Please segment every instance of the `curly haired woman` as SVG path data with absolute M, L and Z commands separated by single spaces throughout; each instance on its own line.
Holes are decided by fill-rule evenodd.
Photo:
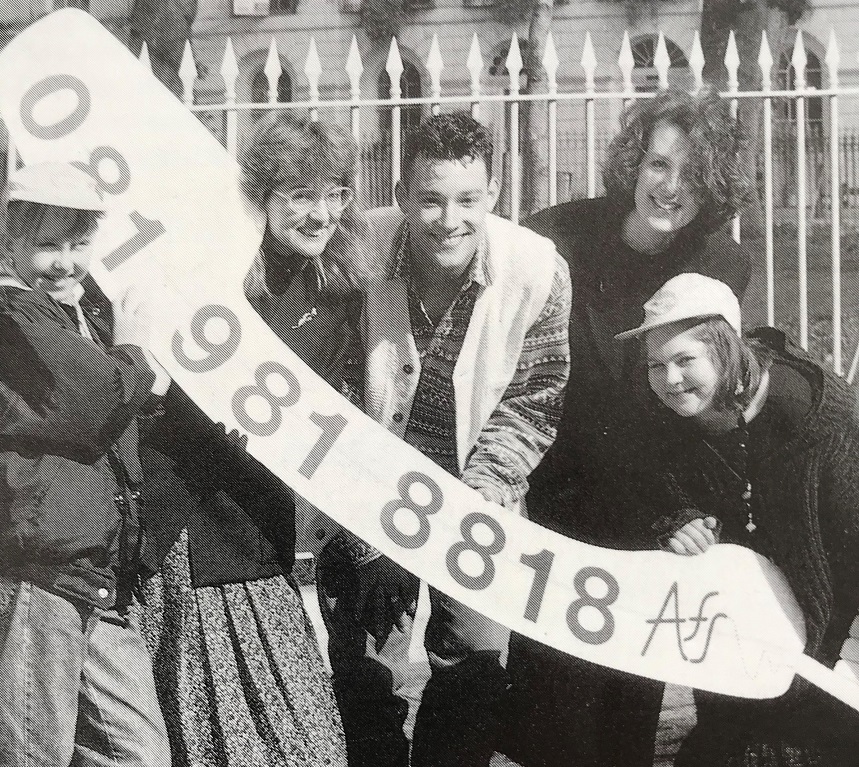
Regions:
M 658 514 L 659 488 L 650 487 L 654 474 L 646 464 L 649 452 L 642 436 L 651 432 L 630 418 L 631 404 L 642 395 L 639 347 L 614 343 L 613 336 L 636 322 L 643 302 L 673 275 L 692 271 L 720 279 L 742 297 L 750 275 L 750 256 L 722 230 L 747 198 L 741 167 L 742 136 L 727 104 L 708 88 L 697 95 L 669 91 L 634 104 L 622 117 L 622 129 L 610 145 L 603 176 L 607 194 L 602 198 L 570 202 L 540 212 L 524 224 L 553 239 L 570 268 L 575 297 L 570 321 L 571 371 L 564 416 L 555 443 L 530 479 L 527 507 L 532 520 L 574 538 L 604 547 L 630 549 L 651 547 L 653 538 L 649 524 Z M 663 685 L 575 659 L 520 637 L 513 637 L 509 665 L 513 684 L 508 752 L 527 767 L 579 764 L 591 767 L 651 767 Z

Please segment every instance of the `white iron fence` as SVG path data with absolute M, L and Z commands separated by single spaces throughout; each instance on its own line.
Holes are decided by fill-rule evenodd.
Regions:
M 723 93 L 741 120 L 757 115 L 760 128 L 757 177 L 761 203 L 755 217 L 761 219 L 748 242 L 757 261 L 751 292 L 755 320 L 789 327 L 803 348 L 810 347 L 840 375 L 844 372 L 842 349 L 859 341 L 859 283 L 850 291 L 846 305 L 842 303 L 842 244 L 850 267 L 859 265 L 859 138 L 840 131 L 841 99 L 859 97 L 859 87 L 843 87 L 838 80 L 841 57 L 836 37 L 831 33 L 825 57 L 826 88 L 810 88 L 806 80 L 807 53 L 800 31 L 796 37 L 791 60 L 793 89 L 773 87 L 773 56 L 764 33 L 757 62 L 763 79 L 760 91 L 739 91 L 738 78 L 740 61 L 732 32 L 724 60 L 729 88 Z M 320 82 L 323 71 L 314 38 L 310 41 L 304 69 L 309 95 L 305 101 L 278 102 L 278 81 L 283 71 L 274 38 L 263 70 L 268 84 L 266 103 L 237 102 L 238 63 L 229 37 L 220 68 L 225 93 L 223 103 L 194 104 L 197 69 L 190 43 L 186 45 L 180 72 L 184 103 L 210 125 L 231 153 L 238 152 L 240 119 L 250 120 L 259 110 L 304 110 L 313 118 L 334 114 L 348 121 L 354 136 L 362 147 L 360 172 L 355 180 L 361 202 L 368 206 L 389 203 L 400 172 L 402 125 L 416 110 L 435 113 L 443 109 L 465 109 L 494 127 L 498 149 L 494 171 L 502 178 L 505 191 L 501 212 L 516 221 L 520 218 L 522 181 L 520 111 L 525 102 L 534 101 L 547 104 L 548 203 L 600 194 L 599 166 L 610 135 L 604 122 L 597 123 L 597 111 L 654 95 L 637 91 L 633 83 L 634 62 L 629 36 L 625 35 L 617 64 L 623 81 L 620 90 L 596 90 L 597 60 L 589 33 L 586 37 L 580 62 L 584 77 L 584 89 L 564 93 L 558 89 L 557 74 L 560 62 L 550 33 L 542 62 L 547 79 L 545 93 L 523 94 L 520 83 L 523 63 L 517 35 L 513 34 L 505 64 L 508 76 L 505 93 L 487 92 L 481 84 L 485 63 L 476 33 L 465 64 L 470 76 L 470 92 L 457 95 L 442 93 L 441 74 L 445 64 L 435 35 L 425 64 L 430 84 L 429 97 L 404 98 L 401 83 L 404 67 L 396 39 L 391 42 L 385 68 L 391 83 L 390 98 L 375 98 L 362 91 L 363 64 L 355 37 L 343 66 L 350 85 L 348 98 L 321 99 Z M 654 63 L 660 89 L 668 87 L 670 59 L 664 37 L 660 33 Z M 704 55 L 696 32 L 688 62 L 693 90 L 701 89 Z M 371 134 L 367 126 L 378 125 L 381 112 L 389 112 L 389 131 Z M 812 99 L 822 120 L 809 121 L 807 107 Z M 852 380 L 859 365 L 859 346 L 847 377 Z M 560 125 L 559 107 L 574 117 Z M 740 239 L 741 221 L 733 223 L 734 238 Z M 812 317 L 809 302 L 810 289 L 814 300 Z M 148 64 L 146 48 L 140 58 Z

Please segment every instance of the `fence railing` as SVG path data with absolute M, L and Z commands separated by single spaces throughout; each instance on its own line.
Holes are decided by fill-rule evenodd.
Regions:
M 505 195 L 502 213 L 517 221 L 521 213 L 521 108 L 526 101 L 547 105 L 548 133 L 544 138 L 549 170 L 546 193 L 549 205 L 574 197 L 596 196 L 602 190 L 598 170 L 608 140 L 603 123 L 597 123 L 597 107 L 622 106 L 635 99 L 653 97 L 636 90 L 633 81 L 634 58 L 627 33 L 616 64 L 621 76 L 621 88 L 601 92 L 596 89 L 597 57 L 588 33 L 580 61 L 584 84 L 580 90 L 559 91 L 557 74 L 560 62 L 550 33 L 542 62 L 546 76 L 545 93 L 521 93 L 522 58 L 517 36 L 513 33 L 505 63 L 508 77 L 504 93 L 487 92 L 480 81 L 486 65 L 476 33 L 465 64 L 471 81 L 467 93 L 443 93 L 441 74 L 445 64 L 435 35 L 425 65 L 430 85 L 430 96 L 404 99 L 400 81 L 405 68 L 395 39 L 391 42 L 385 67 L 391 83 L 390 98 L 376 98 L 362 90 L 363 64 L 355 37 L 343 65 L 349 84 L 349 97 L 321 99 L 319 86 L 323 70 L 314 39 L 310 40 L 304 70 L 309 98 L 288 103 L 277 102 L 282 63 L 273 38 L 264 70 L 268 86 L 266 103 L 237 102 L 238 63 L 229 37 L 219 70 L 225 84 L 222 103 L 194 104 L 197 69 L 189 42 L 179 72 L 185 104 L 207 122 L 233 155 L 239 150 L 240 121 L 249 125 L 260 110 L 300 110 L 315 118 L 339 112 L 361 146 L 361 168 L 355 182 L 362 202 L 369 205 L 389 203 L 399 174 L 404 110 L 417 105 L 429 112 L 462 107 L 494 127 L 499 146 L 493 171 L 504 179 Z M 859 135 L 840 132 L 841 99 L 859 96 L 859 87 L 844 87 L 839 82 L 840 52 L 833 32 L 825 55 L 827 87 L 810 89 L 805 81 L 806 53 L 801 31 L 795 39 L 791 60 L 793 89 L 774 88 L 773 56 L 765 33 L 762 38 L 758 59 L 762 85 L 758 91 L 739 91 L 740 61 L 732 32 L 724 60 L 728 85 L 723 94 L 741 120 L 760 126 L 757 179 L 760 192 L 759 222 L 753 243 L 763 259 L 751 292 L 763 295 L 761 320 L 794 328 L 801 346 L 809 349 L 809 243 L 815 296 L 827 294 L 826 307 L 816 303 L 815 325 L 829 323 L 826 357 L 836 372 L 843 375 L 842 238 L 855 237 L 859 207 Z M 696 32 L 688 59 L 692 91 L 703 87 L 704 55 Z M 659 35 L 654 62 L 660 89 L 668 86 L 670 60 L 664 36 Z M 379 110 L 390 111 L 390 139 L 365 139 L 369 125 L 378 126 Z M 851 343 L 859 336 L 859 288 L 849 304 Z M 814 99 L 822 118 L 809 125 L 806 115 L 808 99 Z M 859 347 L 848 372 L 851 380 L 859 366 Z M 776 235 L 790 254 L 776 253 Z M 740 220 L 733 222 L 733 236 L 740 240 Z M 559 108 L 569 112 L 563 126 L 559 124 Z M 145 47 L 140 59 L 149 63 Z

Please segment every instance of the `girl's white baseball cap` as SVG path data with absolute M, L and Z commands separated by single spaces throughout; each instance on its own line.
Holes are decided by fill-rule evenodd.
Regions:
M 619 333 L 615 337 L 616 341 L 637 337 L 655 328 L 681 320 L 719 316 L 723 317 L 739 336 L 741 333 L 741 312 L 738 299 L 728 285 L 714 278 L 694 273 L 685 273 L 676 276 L 668 281 L 644 304 L 645 318 L 643 323 L 636 328 Z

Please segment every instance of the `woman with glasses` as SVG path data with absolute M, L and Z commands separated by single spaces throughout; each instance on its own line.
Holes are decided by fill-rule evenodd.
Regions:
M 210 422 L 177 387 L 168 393 L 164 416 L 152 425 L 142 451 L 147 476 L 150 555 L 160 573 L 147 582 L 143 629 L 153 653 L 159 697 L 168 725 L 175 766 L 213 767 L 346 765 L 345 743 L 333 693 L 297 587 L 290 574 L 295 558 L 295 499 L 291 491 L 245 452 L 240 436 Z M 262 244 L 243 285 L 248 300 L 276 334 L 326 381 L 340 389 L 342 363 L 361 308 L 361 285 L 364 272 L 359 225 L 351 198 L 358 149 L 348 132 L 330 124 L 298 120 L 281 112 L 262 121 L 242 161 L 245 191 L 267 220 Z

